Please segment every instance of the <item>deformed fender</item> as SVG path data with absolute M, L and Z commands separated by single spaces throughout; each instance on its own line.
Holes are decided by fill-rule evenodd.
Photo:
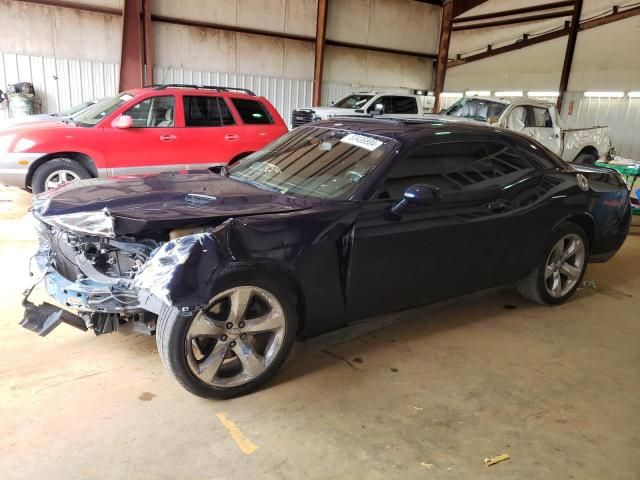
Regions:
M 209 294 L 217 273 L 223 270 L 225 266 L 233 260 L 233 256 L 225 245 L 222 236 L 230 220 L 210 232 L 198 233 L 171 240 L 161 246 L 149 260 L 131 284 L 137 289 L 141 307 L 158 314 L 164 305 L 197 309 L 207 304 L 210 299 Z

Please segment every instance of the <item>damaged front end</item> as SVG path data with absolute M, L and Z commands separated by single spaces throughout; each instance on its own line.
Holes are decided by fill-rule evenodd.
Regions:
M 21 325 L 43 336 L 49 334 L 61 321 L 85 330 L 93 329 L 96 334 L 109 333 L 119 329 L 124 325 L 138 332 L 151 333 L 155 328 L 155 320 L 150 313 L 141 308 L 136 289 L 132 287 L 133 280 L 160 244 L 153 240 L 136 241 L 130 238 L 110 238 L 105 236 L 89 235 L 86 227 L 84 233 L 66 231 L 40 220 L 37 227 L 39 247 L 30 264 L 31 275 L 43 282 L 48 295 L 59 305 L 63 306 L 65 310 L 50 304 L 35 305 L 27 299 L 33 288 L 27 291 L 24 299 L 25 315 Z M 76 315 L 65 309 L 73 310 Z

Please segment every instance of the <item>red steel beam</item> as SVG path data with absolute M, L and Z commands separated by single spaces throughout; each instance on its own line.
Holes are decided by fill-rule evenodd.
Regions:
M 142 25 L 143 33 L 143 52 L 144 56 L 143 60 L 144 70 L 143 79 L 145 85 L 153 85 L 153 30 L 151 18 L 152 6 L 152 0 L 143 0 L 142 7 L 142 13 L 143 21 Z
M 67 1 L 57 0 L 19 0 L 25 3 L 29 3 L 55 7 L 66 8 L 108 15 L 122 16 L 122 11 L 118 9 L 114 9 L 110 8 L 84 4 L 79 4 Z
M 511 16 L 537 12 L 541 11 L 572 6 L 574 4 L 573 0 L 565 0 L 561 1 L 555 2 L 545 4 L 495 12 L 484 14 L 468 16 L 460 18 L 455 18 L 453 21 L 454 24 L 479 20 L 484 20 L 498 18 L 506 16 Z
M 452 28 L 453 31 L 461 31 L 466 30 L 488 28 L 492 27 L 509 25 L 555 18 L 570 16 L 573 14 L 573 9 L 564 10 L 553 12 L 518 17 L 479 23 L 460 25 L 454 25 Z
M 562 37 L 569 34 L 570 30 L 569 22 L 566 22 L 565 27 L 555 31 L 533 37 L 524 33 L 522 38 L 517 40 L 513 43 L 475 54 L 464 57 L 459 56 L 454 60 L 448 61 L 448 68 L 462 65 L 494 56 L 524 48 Z M 613 12 L 605 16 L 585 21 L 579 24 L 579 32 L 640 15 L 640 6 L 621 10 L 614 8 Z
M 318 0 L 317 9 L 317 15 L 314 62 L 313 92 L 312 101 L 313 106 L 321 106 L 323 70 L 326 35 L 328 4 L 328 0 Z
M 134 88 L 141 88 L 144 84 L 143 74 L 142 21 L 141 17 L 142 11 L 142 0 L 125 0 L 124 5 L 123 31 L 122 44 L 119 90 L 122 91 Z
M 454 0 L 446 0 L 443 6 L 442 11 L 440 35 L 438 56 L 436 66 L 434 93 L 435 99 L 434 108 L 434 112 L 439 112 L 440 108 L 440 96 L 443 90 L 446 74 L 448 55 L 451 33 L 451 27 L 453 18 Z

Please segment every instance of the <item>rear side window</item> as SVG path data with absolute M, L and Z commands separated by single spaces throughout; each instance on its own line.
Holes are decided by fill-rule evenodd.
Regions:
M 245 124 L 253 125 L 260 124 L 272 124 L 274 123 L 273 119 L 261 102 L 252 100 L 233 98 L 232 102 L 239 114 Z
M 234 125 L 235 122 L 230 110 L 226 103 L 222 98 L 213 96 L 183 96 L 183 102 L 185 117 L 185 127 L 216 127 Z
M 377 198 L 399 199 L 408 187 L 417 183 L 425 183 L 438 187 L 443 193 L 487 189 L 506 186 L 529 174 L 535 170 L 532 164 L 515 151 L 511 146 L 496 142 L 449 142 L 421 147 L 399 162 L 389 174 L 384 184 L 378 191 Z
M 417 114 L 418 112 L 417 102 L 415 98 L 409 97 L 394 96 L 392 99 L 392 113 L 401 114 Z

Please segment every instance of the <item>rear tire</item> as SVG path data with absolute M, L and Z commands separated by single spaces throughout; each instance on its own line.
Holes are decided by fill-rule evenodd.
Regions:
M 581 283 L 588 263 L 589 242 L 586 234 L 582 228 L 572 222 L 564 222 L 552 235 L 536 268 L 526 277 L 517 283 L 517 290 L 524 297 L 536 303 L 547 305 L 555 305 L 563 303 L 572 296 Z
M 597 159 L 594 155 L 587 153 L 581 153 L 575 158 L 573 163 L 580 164 L 590 165 L 594 165 Z
M 159 354 L 165 366 L 184 388 L 198 396 L 216 399 L 228 399 L 249 393 L 272 379 L 290 352 L 297 332 L 297 316 L 292 294 L 279 284 L 256 273 L 244 270 L 229 273 L 218 280 L 211 294 L 211 303 L 191 317 L 180 317 L 177 308 L 167 308 L 159 314 L 156 332 L 156 338 Z M 233 305 L 243 305 L 242 301 L 237 301 L 244 293 L 246 301 L 244 310 L 239 310 Z
M 78 162 L 69 158 L 63 157 L 57 157 L 46 161 L 36 169 L 33 175 L 31 184 L 32 192 L 36 194 L 52 189 L 69 182 L 78 180 L 91 178 L 90 173 Z

